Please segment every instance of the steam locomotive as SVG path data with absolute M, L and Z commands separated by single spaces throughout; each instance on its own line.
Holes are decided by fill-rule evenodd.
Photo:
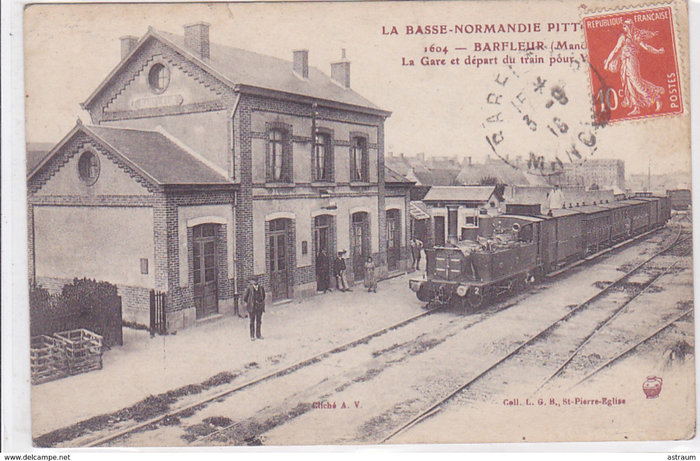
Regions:
M 670 218 L 671 209 L 669 197 L 643 197 L 595 205 L 588 205 L 552 210 L 545 215 L 538 212 L 527 213 L 527 207 L 506 209 L 508 214 L 493 217 L 483 216 L 467 238 L 453 244 L 425 250 L 427 258 L 426 279 L 411 279 L 409 285 L 420 301 L 457 304 L 466 309 L 476 309 L 497 297 L 522 290 L 544 276 L 559 270 L 578 260 L 588 258 L 605 248 L 656 228 L 663 227 Z

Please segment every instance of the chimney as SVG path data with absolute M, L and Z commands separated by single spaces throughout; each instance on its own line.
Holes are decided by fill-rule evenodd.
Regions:
M 209 59 L 210 55 L 209 28 L 210 24 L 203 22 L 198 22 L 196 23 L 188 24 L 184 26 L 184 31 L 185 47 L 194 53 L 194 54 L 203 59 Z
M 137 37 L 129 35 L 120 37 L 121 45 L 121 59 L 124 59 L 128 55 L 129 55 L 136 45 L 138 41 Z
M 341 61 L 331 64 L 331 79 L 341 85 L 342 87 L 347 89 L 350 88 L 350 63 L 346 57 L 346 51 L 343 47 L 342 52 Z
M 308 79 L 308 70 L 309 72 L 308 63 L 308 50 L 304 49 L 299 50 L 293 50 L 293 71 L 299 76 L 305 79 Z
M 471 166 L 472 164 L 472 157 L 470 156 L 467 157 L 467 162 L 468 166 Z

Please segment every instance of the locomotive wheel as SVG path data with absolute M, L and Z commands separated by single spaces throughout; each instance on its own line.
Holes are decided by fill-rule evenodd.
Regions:
M 416 295 L 419 300 L 423 302 L 428 302 L 432 301 L 433 297 L 433 294 L 431 290 L 423 284 L 419 289 Z
M 477 287 L 471 287 L 465 298 L 466 303 L 472 308 L 476 308 L 480 307 L 483 303 L 484 299 L 483 292 L 483 288 Z

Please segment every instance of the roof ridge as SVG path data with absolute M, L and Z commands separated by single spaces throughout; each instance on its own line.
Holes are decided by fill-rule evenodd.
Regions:
M 99 125 L 83 125 L 91 129 L 96 128 L 100 129 L 121 130 L 125 130 L 141 132 L 152 133 L 158 133 L 158 131 L 152 130 L 132 128 L 130 127 L 118 127 Z

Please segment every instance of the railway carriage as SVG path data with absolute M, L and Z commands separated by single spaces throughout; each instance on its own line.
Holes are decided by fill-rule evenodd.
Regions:
M 660 216 L 660 220 L 659 224 L 662 225 L 670 219 L 671 213 L 671 201 L 670 197 L 659 197 Z
M 647 202 L 639 199 L 630 199 L 622 201 L 629 211 L 630 227 L 631 235 L 637 235 L 647 230 L 649 223 L 649 206 Z
M 599 205 L 610 210 L 611 220 L 611 243 L 617 243 L 630 237 L 631 233 L 631 219 L 628 205 L 621 201 L 608 203 Z
M 649 216 L 649 220 L 648 229 L 655 228 L 659 221 L 659 199 L 656 197 L 651 196 L 647 197 L 643 197 L 635 198 L 636 199 L 647 202 Z
M 602 248 L 610 244 L 611 225 L 610 220 L 611 210 L 597 205 L 586 205 L 573 208 L 582 214 L 581 220 L 582 232 L 582 245 L 584 255 L 598 252 Z
M 668 190 L 667 193 L 670 201 L 670 205 L 671 209 L 680 211 L 686 210 L 691 206 L 692 200 L 691 191 L 688 189 L 677 189 L 673 190 Z
M 554 239 L 542 248 L 549 254 L 550 268 L 544 271 L 548 272 L 582 257 L 583 250 L 582 221 L 582 213 L 574 209 L 555 209 L 550 211 L 545 218 L 549 226 L 554 227 Z

